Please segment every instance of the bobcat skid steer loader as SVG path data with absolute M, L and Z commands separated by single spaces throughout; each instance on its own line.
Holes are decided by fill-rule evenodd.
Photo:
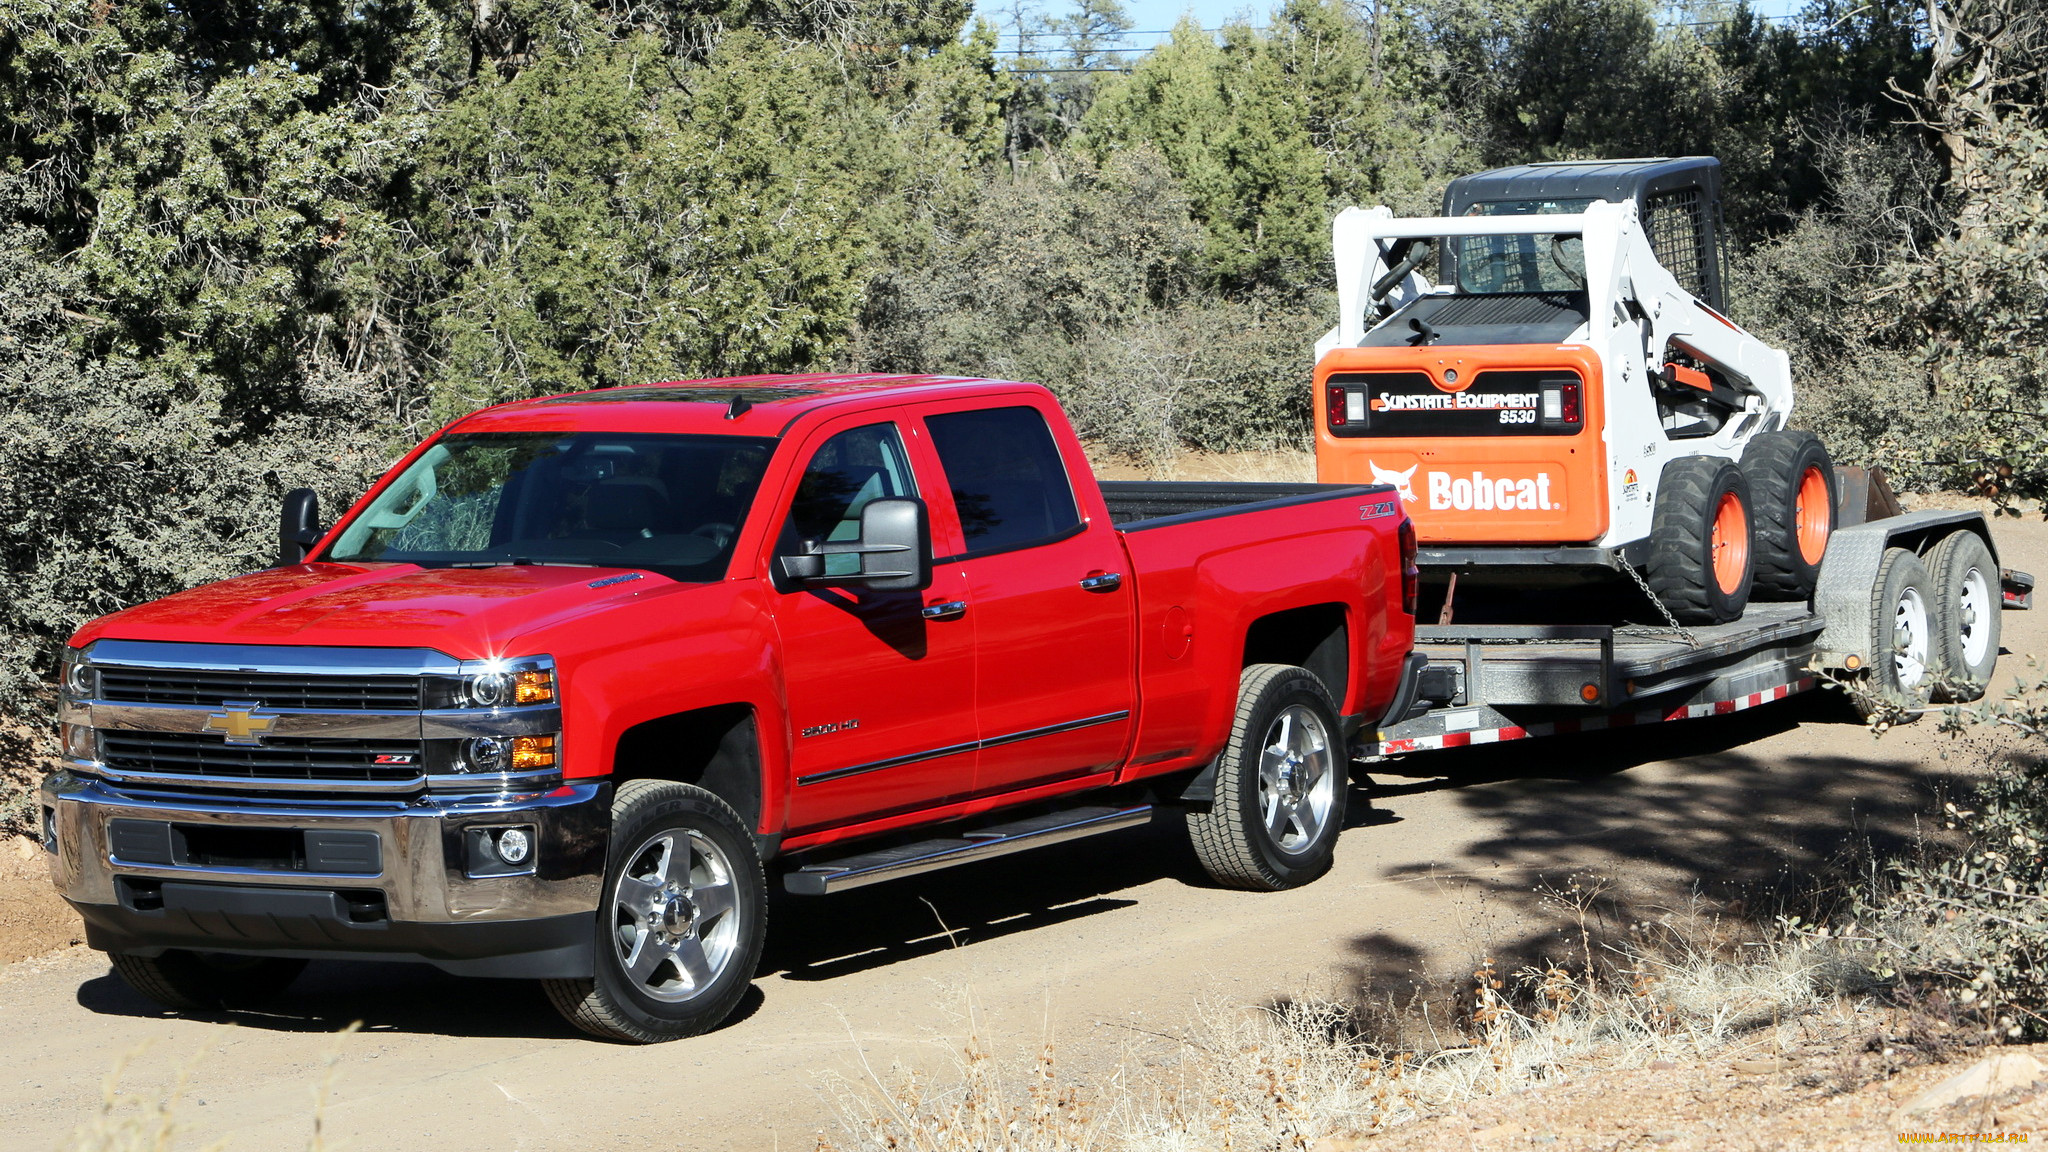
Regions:
M 1398 219 L 1385 207 L 1345 209 L 1333 225 L 1341 321 L 1317 343 L 1314 406 L 1319 481 L 1396 484 L 1418 529 L 1427 581 L 1529 588 L 1639 580 L 1681 623 L 1720 623 L 1739 617 L 1750 597 L 1802 600 L 1811 594 L 1834 517 L 1834 472 L 1825 449 L 1812 434 L 1785 430 L 1793 404 L 1787 358 L 1725 317 L 1717 159 L 1686 158 L 1530 165 L 1467 175 L 1449 185 L 1443 217 Z

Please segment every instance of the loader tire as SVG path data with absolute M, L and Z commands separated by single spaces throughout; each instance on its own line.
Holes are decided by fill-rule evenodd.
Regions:
M 1696 456 L 1672 461 L 1662 473 L 1653 516 L 1649 558 L 1644 575 L 1653 593 L 1681 624 L 1719 624 L 1739 618 L 1749 601 L 1753 579 L 1753 524 L 1750 491 L 1738 466 L 1720 457 Z
M 1187 811 L 1186 827 L 1198 861 L 1213 880 L 1226 887 L 1257 891 L 1277 891 L 1303 886 L 1328 871 L 1344 821 L 1348 749 L 1335 709 L 1320 679 L 1303 667 L 1257 663 L 1244 669 L 1230 739 L 1218 761 L 1214 798 L 1209 807 Z
M 1811 597 L 1818 580 L 1821 562 L 1833 527 L 1836 492 L 1832 462 L 1824 445 L 1811 432 L 1779 431 L 1757 435 L 1742 455 L 1741 470 L 1750 488 L 1755 519 L 1753 597 L 1758 600 L 1803 601 Z

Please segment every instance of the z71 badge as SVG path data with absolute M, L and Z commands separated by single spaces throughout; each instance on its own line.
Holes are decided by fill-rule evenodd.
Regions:
M 1375 519 L 1395 515 L 1399 512 L 1399 501 L 1384 501 L 1359 506 L 1361 520 Z

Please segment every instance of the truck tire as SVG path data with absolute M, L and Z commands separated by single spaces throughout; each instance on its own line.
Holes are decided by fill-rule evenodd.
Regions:
M 1218 762 L 1214 798 L 1206 810 L 1189 808 L 1186 818 L 1190 839 L 1201 865 L 1216 882 L 1230 888 L 1273 892 L 1308 884 L 1328 870 L 1344 819 L 1348 757 L 1335 709 L 1322 682 L 1305 668 L 1263 663 L 1246 668 L 1241 675 L 1239 699 L 1230 738 Z
M 1902 722 L 1916 718 L 1909 712 L 1927 706 L 1936 675 L 1938 605 L 1933 579 L 1917 556 L 1906 548 L 1889 548 L 1882 557 L 1872 593 L 1870 661 L 1866 688 L 1876 701 L 1863 707 L 1866 718 Z M 1898 709 L 1909 710 L 1907 715 L 1896 715 Z
M 1936 675 L 1933 697 L 1939 701 L 1961 703 L 1980 699 L 1991 684 L 2000 650 L 2002 596 L 1998 563 L 1981 537 L 1973 531 L 1957 531 L 1940 541 L 1926 560 L 1935 601 L 1937 641 L 1935 657 Z
M 197 952 L 173 949 L 154 957 L 117 953 L 108 955 L 113 968 L 132 988 L 164 1007 L 182 1011 L 212 1011 L 231 1004 L 258 1001 L 280 994 L 301 974 L 307 962 L 302 959 Z
M 1698 456 L 1677 459 L 1664 467 L 1655 507 L 1645 577 L 1652 591 L 1681 624 L 1718 624 L 1740 617 L 1748 602 L 1752 585 L 1753 523 L 1750 492 L 1740 469 L 1732 462 L 1718 457 Z
M 696 1035 L 716 1027 L 732 1013 L 749 987 L 762 951 L 767 914 L 766 877 L 754 840 L 738 815 L 719 797 L 694 785 L 639 779 L 622 784 L 615 792 L 610 860 L 597 916 L 593 978 L 544 980 L 549 1000 L 575 1027 L 598 1037 L 651 1044 Z
M 1742 455 L 1741 470 L 1749 486 L 1755 516 L 1753 597 L 1760 600 L 1803 601 L 1810 598 L 1817 583 L 1821 561 L 1834 525 L 1835 489 L 1833 466 L 1825 446 L 1811 432 L 1779 431 L 1757 435 Z

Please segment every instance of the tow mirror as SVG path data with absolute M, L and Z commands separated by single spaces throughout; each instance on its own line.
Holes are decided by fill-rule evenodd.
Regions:
M 300 488 L 288 492 L 284 498 L 278 536 L 279 546 L 278 567 L 301 564 L 324 533 L 319 526 L 318 496 L 312 489 Z
M 924 501 L 906 496 L 873 499 L 861 509 L 859 541 L 813 543 L 803 554 L 778 557 L 783 577 L 792 582 L 813 586 L 864 586 L 876 591 L 914 591 L 928 588 L 931 582 L 931 554 L 928 515 Z M 827 574 L 827 556 L 856 554 L 861 560 L 858 573 Z

